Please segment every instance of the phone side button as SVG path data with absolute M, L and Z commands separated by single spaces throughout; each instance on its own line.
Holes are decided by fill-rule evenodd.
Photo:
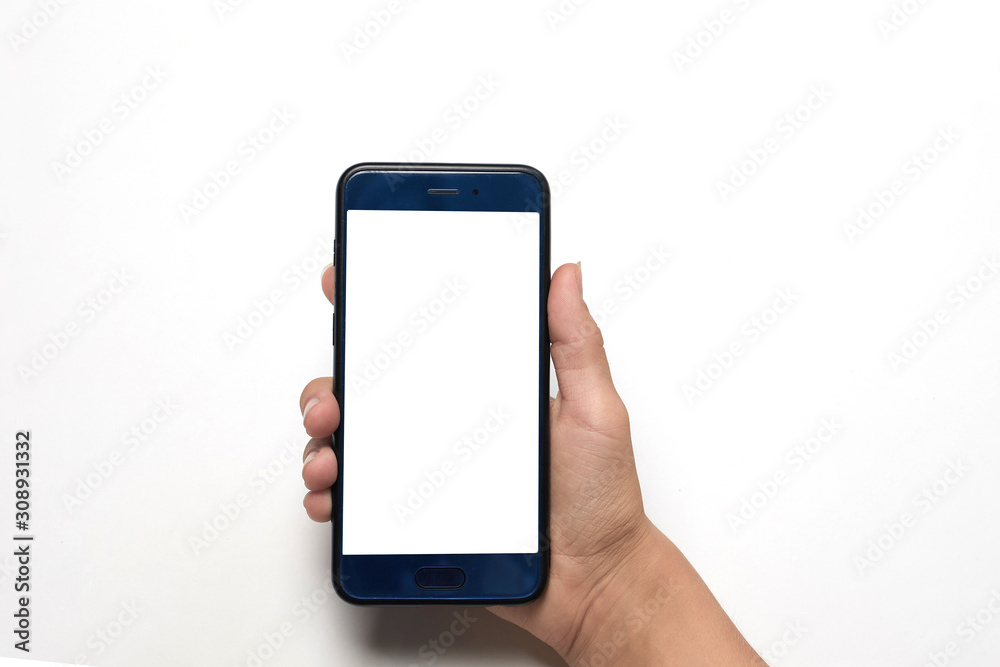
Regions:
M 415 581 L 418 586 L 425 589 L 455 589 L 460 588 L 464 585 L 466 578 L 464 571 L 459 568 L 431 567 L 426 567 L 417 570 L 415 574 Z
M 332 326 L 332 345 L 336 346 L 336 317 L 335 312 L 332 316 L 333 323 Z

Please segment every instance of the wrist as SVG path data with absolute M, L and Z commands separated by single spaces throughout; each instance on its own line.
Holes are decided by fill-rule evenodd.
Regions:
M 593 587 L 584 608 L 573 644 L 561 656 L 573 667 L 592 667 L 599 665 L 625 664 L 646 652 L 645 640 L 656 620 L 667 609 L 683 583 L 675 574 L 669 558 L 669 547 L 674 546 L 643 516 L 644 522 L 625 548 L 609 557 L 610 562 Z
M 606 667 L 614 665 L 659 664 L 765 665 L 738 631 L 689 562 L 669 539 L 644 517 L 644 526 L 593 589 L 571 647 L 561 655 L 573 667 Z

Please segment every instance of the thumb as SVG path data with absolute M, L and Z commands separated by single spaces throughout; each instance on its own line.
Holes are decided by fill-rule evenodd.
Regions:
M 583 298 L 582 289 L 582 267 L 578 264 L 564 264 L 556 270 L 551 280 L 548 301 L 548 317 L 551 352 L 559 387 L 559 396 L 564 409 L 577 410 L 580 417 L 594 413 L 589 409 L 613 397 L 616 402 L 620 400 L 614 387 L 606 354 L 603 345 L 603 337 Z

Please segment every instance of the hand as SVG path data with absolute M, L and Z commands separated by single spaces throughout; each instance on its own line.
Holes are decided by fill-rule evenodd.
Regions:
M 550 443 L 551 474 L 550 569 L 547 589 L 535 603 L 518 607 L 492 607 L 491 611 L 531 632 L 574 665 L 643 663 L 697 665 L 764 665 L 737 630 L 688 561 L 645 515 L 633 456 L 627 411 L 613 384 L 601 334 L 583 299 L 581 266 L 569 264 L 558 268 L 551 280 L 548 308 L 551 353 L 559 385 L 558 395 L 551 400 Z M 332 508 L 330 489 L 338 473 L 330 437 L 340 422 L 340 409 L 332 393 L 332 377 L 310 381 L 300 397 L 306 431 L 312 438 L 305 448 L 303 477 L 309 492 L 303 501 L 308 515 L 317 522 L 330 520 Z M 327 269 L 322 276 L 323 291 L 332 304 L 334 297 L 333 270 Z

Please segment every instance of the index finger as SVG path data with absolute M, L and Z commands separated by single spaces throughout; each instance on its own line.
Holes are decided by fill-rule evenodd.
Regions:
M 322 288 L 324 293 L 331 304 L 335 304 L 335 273 L 334 266 L 331 264 L 325 268 L 321 277 Z

